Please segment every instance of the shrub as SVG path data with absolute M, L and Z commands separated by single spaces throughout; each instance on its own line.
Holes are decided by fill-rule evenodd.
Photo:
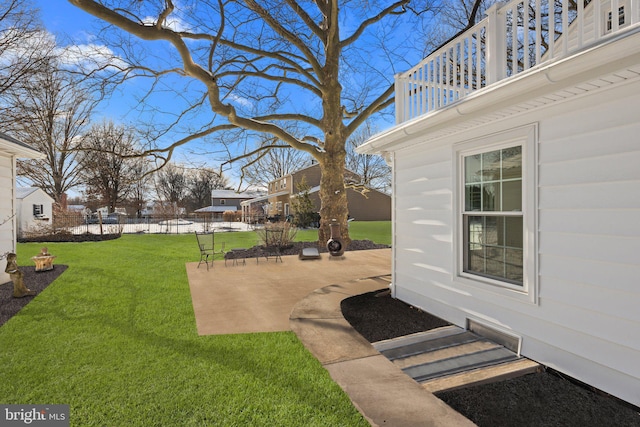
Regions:
M 309 195 L 310 187 L 307 183 L 305 175 L 297 186 L 298 195 L 291 199 L 291 205 L 294 215 L 294 222 L 298 227 L 307 228 L 313 225 L 318 215 L 315 210 L 315 207 Z
M 277 223 L 268 223 L 261 229 L 257 231 L 257 233 L 262 244 L 268 246 L 272 246 L 287 247 L 292 245 L 297 233 L 297 229 L 287 222 L 279 222 Z
M 226 211 L 224 212 L 223 213 L 223 221 L 230 222 L 234 222 L 236 213 L 235 211 Z

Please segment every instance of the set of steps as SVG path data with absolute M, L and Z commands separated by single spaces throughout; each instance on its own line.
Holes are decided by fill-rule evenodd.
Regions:
M 432 393 L 467 386 L 491 382 L 535 372 L 539 367 L 537 363 L 522 357 L 501 345 L 470 331 L 454 326 L 447 326 L 441 328 L 388 340 L 373 343 L 374 347 L 411 377 Z

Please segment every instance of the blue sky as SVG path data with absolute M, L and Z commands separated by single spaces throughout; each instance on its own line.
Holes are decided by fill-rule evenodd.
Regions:
M 91 43 L 94 39 L 93 35 L 97 26 L 95 18 L 83 11 L 73 6 L 65 0 L 33 0 L 35 4 L 40 11 L 42 23 L 48 31 L 56 36 L 57 43 L 62 46 L 71 45 L 86 45 Z M 98 116 L 103 117 L 109 117 L 117 121 L 122 120 L 120 111 L 128 111 L 127 104 L 131 101 L 126 98 L 120 98 L 116 97 L 101 105 L 98 112 Z
M 102 24 L 90 15 L 71 5 L 65 0 L 32 0 L 40 10 L 42 21 L 47 30 L 56 36 L 59 45 L 71 44 L 76 45 L 88 45 L 96 41 L 94 36 Z M 114 120 L 118 123 L 132 123 L 139 118 L 138 114 L 132 110 L 136 105 L 136 99 L 130 94 L 146 83 L 139 81 L 126 83 L 131 86 L 124 87 L 117 91 L 108 101 L 101 104 L 97 112 L 96 121 L 100 121 L 102 117 Z M 217 167 L 219 162 L 214 153 L 207 156 L 195 156 L 189 153 L 192 148 L 197 148 L 199 144 L 191 143 L 173 157 L 175 161 L 188 163 L 189 160 L 202 161 L 211 167 Z M 164 108 L 170 106 L 179 106 L 180 99 L 175 95 L 166 92 L 154 95 L 155 100 Z M 411 30 L 407 28 L 395 29 L 405 33 L 398 37 L 405 43 L 411 38 L 407 33 Z M 392 124 L 388 122 L 382 122 L 378 127 L 380 131 Z M 393 73 L 385 73 L 390 79 Z M 233 178 L 229 173 L 227 178 Z
M 65 33 L 75 37 L 76 35 L 79 37 L 83 36 L 83 33 L 89 29 L 92 17 L 86 13 L 74 7 L 65 0 L 34 0 L 35 5 L 40 9 L 43 22 L 47 29 L 53 33 Z
M 87 13 L 73 6 L 65 0 L 32 0 L 40 12 L 41 20 L 46 29 L 55 36 L 59 46 L 75 45 L 80 46 L 88 46 L 95 42 L 95 34 L 103 24 Z M 95 114 L 94 121 L 98 122 L 104 118 L 112 120 L 117 123 L 131 124 L 139 118 L 137 112 L 133 111 L 137 103 L 136 99 L 131 95 L 131 90 L 143 82 L 135 82 L 127 83 L 128 87 L 122 87 L 100 104 Z M 178 162 L 188 162 L 187 150 L 179 150 L 178 155 L 173 158 Z M 218 167 L 218 162 L 206 162 L 209 167 Z

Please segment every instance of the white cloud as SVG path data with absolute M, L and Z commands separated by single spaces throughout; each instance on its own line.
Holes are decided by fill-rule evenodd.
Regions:
M 76 45 L 70 45 L 58 48 L 57 52 L 62 63 L 86 71 L 113 67 L 120 68 L 124 68 L 127 64 L 116 55 L 111 49 L 106 46 L 97 44 L 80 44 Z
M 166 21 L 164 27 L 172 30 L 178 32 L 190 31 L 191 27 L 183 20 L 174 16 L 169 16 Z M 144 25 L 152 26 L 156 24 L 156 18 L 149 16 L 143 19 Z
M 249 108 L 253 107 L 253 103 L 247 99 L 245 98 L 240 97 L 232 93 L 227 96 L 227 97 L 230 101 L 234 103 L 243 107 Z

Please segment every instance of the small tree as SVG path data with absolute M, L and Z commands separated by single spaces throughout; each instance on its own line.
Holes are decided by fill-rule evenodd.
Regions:
M 316 214 L 315 207 L 309 195 L 310 188 L 306 180 L 306 176 L 303 176 L 302 180 L 297 184 L 296 189 L 298 193 L 291 200 L 291 206 L 294 213 L 294 223 L 299 227 L 305 228 L 310 227 L 316 218 Z
M 170 203 L 177 206 L 183 207 L 183 202 L 188 190 L 188 179 L 184 168 L 173 164 L 168 164 L 156 173 L 156 191 L 159 197 L 166 202 Z
M 135 166 L 146 159 L 131 156 L 138 147 L 135 131 L 122 125 L 116 125 L 108 120 L 101 123 L 93 125 L 89 132 L 82 137 L 79 156 L 86 188 L 88 194 L 94 194 L 98 196 L 102 204 L 106 204 L 111 212 L 115 211 L 117 205 L 126 200 L 134 185 L 139 178 Z

